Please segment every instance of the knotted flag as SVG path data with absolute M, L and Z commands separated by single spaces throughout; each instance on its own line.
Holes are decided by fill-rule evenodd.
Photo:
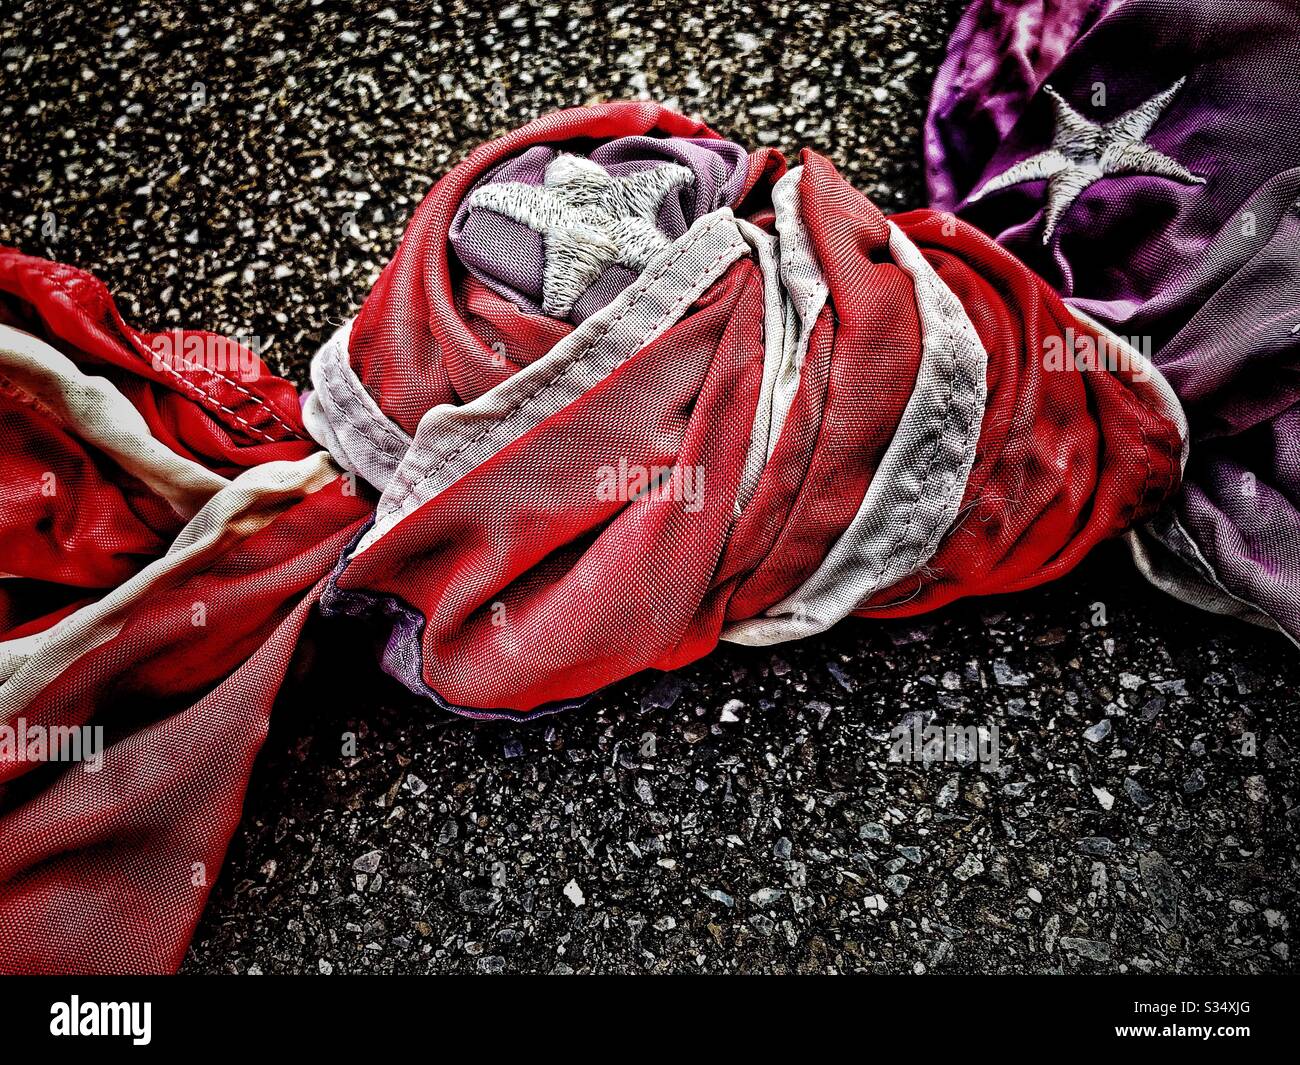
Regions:
M 18 737 L 99 724 L 110 733 L 97 768 L 44 765 L 0 749 L 0 971 L 170 970 L 178 966 L 232 833 L 273 701 L 308 613 L 364 618 L 378 636 L 382 668 L 432 705 L 476 718 L 524 718 L 573 706 L 638 670 L 682 667 L 724 640 L 761 645 L 816 634 L 844 618 L 913 615 L 964 596 L 1024 589 L 1068 571 L 1094 544 L 1152 516 L 1178 485 L 1185 448 L 1183 414 L 1167 384 L 1141 353 L 1066 303 L 1010 253 L 955 216 L 924 209 L 887 219 L 824 158 L 805 149 L 792 167 L 771 148 L 752 153 L 655 104 L 622 103 L 556 113 L 478 148 L 433 187 L 360 312 L 321 345 L 303 401 L 242 345 L 202 332 L 142 333 L 122 320 L 103 286 L 81 270 L 0 251 L 0 424 L 7 450 L 0 509 L 6 576 L 0 588 L 0 720 Z

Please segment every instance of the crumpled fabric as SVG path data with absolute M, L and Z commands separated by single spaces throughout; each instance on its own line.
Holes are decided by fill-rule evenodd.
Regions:
M 509 157 L 487 171 L 461 201 L 448 234 L 457 259 L 468 275 L 534 316 L 543 313 L 543 266 L 546 256 L 542 235 L 518 220 L 473 203 L 475 193 L 487 186 L 497 187 L 515 183 L 535 187 L 544 184 L 548 167 L 563 153 L 555 146 L 537 145 Z M 733 203 L 748 176 L 748 154 L 742 146 L 719 138 L 633 136 L 616 137 L 597 146 L 587 157 L 610 174 L 626 176 L 661 169 L 666 162 L 690 171 L 684 182 L 671 190 L 653 210 L 654 224 L 667 242 L 684 236 L 690 220 Z M 626 265 L 610 264 L 583 286 L 582 294 L 565 317 L 577 323 L 604 307 L 637 276 L 638 271 Z
M 105 726 L 109 742 L 99 767 L 34 763 L 0 744 L 0 972 L 168 971 L 178 967 L 237 822 L 250 770 L 303 625 L 311 613 L 365 618 L 379 636 L 382 667 L 434 706 L 474 717 L 528 717 L 573 706 L 643 668 L 676 669 L 725 640 L 759 645 L 811 635 L 845 618 L 913 615 L 964 596 L 1024 589 L 1065 573 L 1096 543 L 1150 517 L 1177 487 L 1186 446 L 1182 412 L 1164 380 L 1142 357 L 1072 310 L 1018 259 L 963 221 L 925 209 L 887 219 L 821 156 L 804 150 L 793 168 L 771 148 L 745 155 L 700 124 L 653 104 L 628 103 L 557 112 L 478 148 L 434 186 L 358 315 L 322 344 L 303 398 L 236 343 L 199 332 L 141 333 L 122 320 L 102 284 L 80 270 L 0 250 L 0 431 L 10 459 L 0 472 L 0 536 L 8 548 L 0 594 L 0 726 Z M 537 302 L 545 271 L 589 301 L 551 316 Z M 493 248 L 493 204 L 537 222 Z M 464 202 L 492 182 L 517 182 L 509 195 Z M 1077 356 L 1103 347 L 1124 353 L 1116 365 Z
M 1233 5 L 1207 0 L 976 0 L 961 18 L 935 83 L 926 132 L 927 172 L 932 200 L 993 236 L 1054 286 L 1071 305 L 1145 345 L 1185 405 L 1192 434 L 1184 486 L 1173 502 L 1131 538 L 1138 564 L 1159 586 L 1196 605 L 1280 629 L 1300 641 L 1300 223 L 1300 6 L 1293 0 L 1257 0 Z M 1194 174 L 1194 182 L 1135 171 L 1098 180 L 1072 201 L 1046 244 L 1041 238 L 1049 184 L 1043 180 L 1014 184 L 980 197 L 989 181 L 1050 146 L 1054 125 L 1054 92 L 1090 121 L 1106 122 L 1176 87 L 1145 141 Z

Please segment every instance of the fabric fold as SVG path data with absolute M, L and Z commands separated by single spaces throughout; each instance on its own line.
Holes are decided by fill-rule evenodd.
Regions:
M 1262 620 L 1300 641 L 1300 192 L 1294 128 L 1300 119 L 1300 8 L 1291 0 L 1260 0 L 1238 5 L 1195 0 L 976 0 L 962 16 L 936 80 L 926 127 L 927 174 L 933 201 L 982 229 L 1040 273 L 1071 305 L 1119 335 L 1153 362 L 1186 408 L 1191 443 L 1183 488 L 1133 545 L 1141 568 L 1163 589 L 1198 606 Z
M 844 617 L 919 612 L 963 596 L 1029 587 L 1067 571 L 1095 544 L 1149 518 L 1177 487 L 1186 445 L 1183 413 L 1149 362 L 1084 357 L 1115 345 L 1014 256 L 953 215 L 924 210 L 889 218 L 810 150 L 792 168 L 771 148 L 752 153 L 653 103 L 560 111 L 474 150 L 433 187 L 357 316 L 321 344 L 303 401 L 244 344 L 201 331 L 140 332 L 121 319 L 102 284 L 81 271 L 0 248 L 0 430 L 9 460 L 0 476 L 0 972 L 162 972 L 178 966 L 238 821 L 253 762 L 308 618 L 362 618 L 378 642 L 380 666 L 436 711 L 520 721 L 566 709 L 643 669 L 673 669 L 707 654 L 721 638 L 762 643 L 816 633 Z M 106 742 L 93 765 L 50 761 L 50 739 L 100 729 Z

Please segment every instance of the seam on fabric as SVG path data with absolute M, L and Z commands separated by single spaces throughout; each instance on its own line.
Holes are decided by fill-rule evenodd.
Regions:
M 209 367 L 199 364 L 195 368 L 228 385 L 246 396 L 266 413 L 272 423 L 279 426 L 296 439 L 301 439 L 301 434 L 281 419 L 264 399 L 231 378 L 221 374 Z M 263 427 L 249 426 L 256 431 L 267 435 Z M 226 412 L 238 417 L 228 408 L 222 407 Z M 171 372 L 179 374 L 174 369 L 170 368 Z M 245 426 L 250 424 L 244 421 Z
M 264 429 L 254 425 L 226 406 L 216 397 L 182 375 L 174 368 L 164 362 L 158 367 L 170 374 L 183 385 L 236 420 L 250 432 L 272 443 L 282 442 L 267 434 Z M 196 364 L 194 368 L 204 371 L 212 377 L 229 385 L 247 396 L 270 416 L 271 420 L 289 433 L 296 439 L 301 439 L 301 434 L 284 422 L 263 399 L 227 377 L 201 364 Z M 81 280 L 75 275 L 71 275 L 60 280 L 60 286 L 68 297 L 76 299 L 76 290 L 81 285 L 73 283 Z
M 309 434 L 330 451 L 344 467 L 361 476 L 382 493 L 413 442 L 388 417 L 357 377 L 348 361 L 347 348 L 353 323 L 349 320 L 321 346 L 311 363 L 311 376 L 315 389 L 304 408 L 304 420 Z
M 721 638 L 744 644 L 765 645 L 821 632 L 870 601 L 886 579 L 890 586 L 923 569 L 955 523 L 958 508 L 953 501 L 968 483 L 986 407 L 988 354 L 961 301 L 934 270 L 919 247 L 891 221 L 889 247 L 899 268 L 910 277 L 924 330 L 922 359 L 904 417 L 923 421 L 913 443 L 900 442 L 901 422 L 851 522 L 827 553 L 819 566 L 799 587 L 757 615 L 730 625 Z M 952 460 L 951 483 L 935 471 L 941 456 Z M 891 500 L 890 488 L 894 476 L 902 477 L 907 494 Z M 928 514 L 925 539 L 918 538 L 918 520 Z M 926 437 L 934 438 L 928 456 L 924 451 Z M 917 403 L 934 413 L 918 412 Z
M 386 454 L 394 454 L 384 444 L 389 443 L 395 446 L 398 457 L 406 452 L 409 444 L 390 422 L 367 421 L 362 423 L 348 422 L 348 428 L 364 437 Z M 345 366 L 326 363 L 323 368 L 330 383 L 341 383 L 357 400 L 373 399 L 356 376 Z
M 235 411 L 225 405 L 213 395 L 186 378 L 173 368 L 164 363 L 160 365 L 164 371 L 172 375 L 181 384 L 190 390 L 202 400 L 205 400 L 222 412 L 229 415 L 249 432 L 271 443 L 276 443 L 280 442 L 260 428 L 249 422 Z M 215 376 L 219 376 L 209 370 Z

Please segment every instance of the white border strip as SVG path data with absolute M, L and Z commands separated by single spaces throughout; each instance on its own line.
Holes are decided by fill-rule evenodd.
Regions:
M 890 221 L 889 247 L 897 265 L 913 278 L 922 334 L 922 353 L 915 386 L 893 438 L 855 516 L 816 571 L 796 591 L 758 617 L 729 626 L 721 638 L 737 643 L 761 645 L 805 637 L 830 628 L 876 592 L 914 573 L 929 560 L 956 519 L 975 456 L 986 400 L 987 354 L 963 306 L 908 237 Z

